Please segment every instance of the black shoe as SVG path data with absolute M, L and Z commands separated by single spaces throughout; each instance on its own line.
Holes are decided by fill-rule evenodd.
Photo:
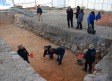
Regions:
M 82 68 L 82 70 L 87 72 L 88 71 L 84 68 Z
M 71 26 L 72 28 L 74 27 L 72 26 Z
M 80 28 L 81 31 L 83 28 Z
M 60 61 L 58 59 L 55 61 Z
M 53 58 L 50 58 L 51 61 Z
M 40 21 L 39 19 L 38 21 Z
M 75 28 L 78 29 L 78 27 Z
M 59 65 L 61 65 L 61 63 L 56 64 Z
M 91 71 L 88 70 L 89 74 L 91 74 Z

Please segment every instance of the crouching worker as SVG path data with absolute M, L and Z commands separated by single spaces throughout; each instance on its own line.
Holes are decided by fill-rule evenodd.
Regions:
M 82 68 L 83 71 L 87 71 L 87 64 L 89 64 L 89 70 L 88 71 L 91 75 L 92 65 L 95 60 L 95 58 L 96 50 L 95 50 L 93 45 L 91 43 L 89 46 L 88 52 L 87 50 L 86 54 L 82 57 L 86 59 L 85 64 L 85 68 Z
M 28 56 L 30 56 L 26 49 L 25 50 L 25 46 L 24 48 L 22 44 L 20 44 L 19 46 L 18 44 L 18 49 L 17 53 L 26 61 L 29 63 Z
M 61 47 L 57 47 L 55 48 L 50 48 L 49 52 L 50 51 L 52 53 L 58 54 L 57 55 L 58 57 L 56 61 L 59 61 L 58 65 L 61 65 L 61 62 L 63 58 L 65 51 L 65 49 Z
M 53 58 L 53 52 L 52 54 L 49 50 L 51 47 L 51 45 L 47 45 L 49 46 L 44 46 L 45 51 L 44 49 L 43 60 L 45 57 L 45 55 L 49 55 L 51 61 Z

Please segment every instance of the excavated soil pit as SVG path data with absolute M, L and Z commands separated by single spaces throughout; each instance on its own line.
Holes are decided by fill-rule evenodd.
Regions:
M 30 64 L 34 69 L 36 72 L 40 74 L 40 76 L 44 78 L 48 81 L 83 81 L 85 76 L 87 75 L 87 73 L 82 71 L 82 67 L 83 69 L 84 65 L 78 65 L 77 62 L 78 57 L 74 55 L 74 53 L 70 52 L 72 51 L 66 49 L 66 52 L 63 59 L 62 64 L 63 65 L 57 66 L 58 62 L 54 61 L 58 58 L 57 57 L 54 53 L 54 57 L 53 60 L 50 60 L 49 56 L 46 56 L 44 60 L 43 59 L 43 55 L 44 49 L 42 48 L 46 45 L 51 45 L 53 47 L 58 47 L 58 46 L 50 42 L 49 41 L 42 38 L 27 30 L 22 28 L 16 27 L 15 25 L 11 24 L 0 24 L 1 25 L 0 28 L 0 37 L 10 46 L 12 50 L 17 51 L 17 45 L 21 43 L 25 46 L 29 53 L 33 53 L 34 54 L 34 58 L 31 58 L 29 57 Z

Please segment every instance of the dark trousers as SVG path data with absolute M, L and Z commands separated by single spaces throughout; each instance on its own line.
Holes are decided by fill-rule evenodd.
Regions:
M 79 25 L 81 29 L 82 27 L 82 22 L 77 22 L 77 28 L 79 28 Z
M 51 53 L 49 57 L 53 58 L 53 54 Z
M 91 73 L 92 67 L 93 62 L 88 62 L 86 59 L 85 64 L 85 68 L 87 71 L 87 64 L 89 64 L 89 70 Z
M 94 21 L 89 22 L 91 23 L 93 31 L 94 29 Z M 88 27 L 89 29 L 89 25 L 88 23 Z
M 68 26 L 69 27 L 70 27 L 69 20 L 71 21 L 71 27 L 73 27 L 73 18 L 68 18 L 67 16 Z
M 63 58 L 64 54 L 60 56 L 60 60 L 58 55 L 58 59 L 57 57 L 58 60 L 60 65 Z
M 26 61 L 29 63 L 30 63 L 28 59 L 23 59 Z

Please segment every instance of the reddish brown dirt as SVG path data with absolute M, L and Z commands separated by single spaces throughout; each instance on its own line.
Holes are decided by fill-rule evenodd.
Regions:
M 31 58 L 29 57 L 30 64 L 34 69 L 36 72 L 40 74 L 40 76 L 44 78 L 48 81 L 83 81 L 84 77 L 88 74 L 87 73 L 82 71 L 82 68 L 85 66 L 81 66 L 76 63 L 77 58 L 78 60 L 77 56 L 76 56 L 70 51 L 66 49 L 66 52 L 63 59 L 62 64 L 63 65 L 57 66 L 58 62 L 55 61 L 57 57 L 58 56 L 54 55 L 54 59 L 52 60 L 50 60 L 49 56 L 46 56 L 44 60 L 43 59 L 43 51 L 44 51 L 43 47 L 46 45 L 52 45 L 54 47 L 58 47 L 58 46 L 50 42 L 49 41 L 42 38 L 27 30 L 22 28 L 17 27 L 11 24 L 5 25 L 1 25 L 0 23 L 0 37 L 15 51 L 17 51 L 17 45 L 21 43 L 21 44 L 25 45 L 24 46 L 28 51 L 30 53 L 32 52 L 34 54 L 34 58 Z

